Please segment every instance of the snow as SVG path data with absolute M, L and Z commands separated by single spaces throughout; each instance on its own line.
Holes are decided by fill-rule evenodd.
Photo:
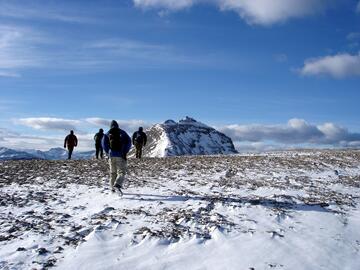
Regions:
M 99 161 L 40 161 L 4 162 L 0 168 L 0 269 L 40 269 L 52 262 L 55 269 L 292 269 L 360 269 L 360 209 L 359 205 L 360 187 L 360 153 L 355 151 L 314 151 L 310 152 L 278 152 L 265 155 L 155 158 L 142 160 L 129 160 L 129 173 L 123 198 L 110 192 L 107 186 L 107 163 Z M 42 254 L 41 247 L 49 251 Z
M 160 137 L 154 149 L 151 150 L 150 156 L 157 157 L 155 156 L 159 156 L 162 157 L 167 155 L 167 148 L 169 147 L 169 143 L 170 143 L 166 133 L 162 130 L 160 125 L 153 127 L 159 130 L 157 131 L 160 133 Z

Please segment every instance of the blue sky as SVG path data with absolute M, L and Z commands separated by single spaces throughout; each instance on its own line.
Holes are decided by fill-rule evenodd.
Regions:
M 360 96 L 360 2 L 355 0 L 273 0 L 177 0 L 71 1 L 0 1 L 0 146 L 45 149 L 58 146 L 69 128 L 75 128 L 83 141 L 82 150 L 92 148 L 91 135 L 111 119 L 118 119 L 129 133 L 138 125 L 147 126 L 171 118 L 177 120 L 189 115 L 203 122 L 216 127 L 230 135 L 240 148 L 252 150 L 305 146 L 328 147 L 360 147 L 359 102 Z

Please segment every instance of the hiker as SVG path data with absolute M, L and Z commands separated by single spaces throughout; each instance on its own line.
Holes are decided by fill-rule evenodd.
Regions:
M 94 138 L 96 151 L 96 159 L 98 159 L 100 153 L 100 158 L 103 159 L 103 154 L 102 139 L 104 135 L 104 133 L 103 129 L 99 129 L 99 132 L 95 134 Z
M 78 143 L 77 137 L 74 135 L 74 131 L 72 130 L 71 130 L 69 135 L 66 136 L 64 143 L 64 148 L 68 147 L 68 158 L 70 161 L 74 147 L 77 147 Z
M 146 145 L 147 141 L 147 135 L 143 131 L 143 127 L 139 127 L 138 131 L 135 132 L 132 137 L 132 142 L 135 147 L 136 151 L 136 158 L 137 158 L 141 159 L 142 155 L 142 150 L 145 145 Z
M 111 173 L 110 182 L 110 187 L 113 192 L 117 189 L 122 196 L 122 189 L 124 184 L 127 167 L 127 154 L 131 147 L 131 139 L 127 133 L 123 130 L 119 128 L 118 124 L 114 119 L 110 126 L 110 130 L 103 137 L 102 142 L 102 146 L 105 152 L 109 157 L 110 175 Z

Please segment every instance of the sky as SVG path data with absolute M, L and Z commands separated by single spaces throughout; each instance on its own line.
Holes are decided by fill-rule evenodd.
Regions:
M 239 151 L 283 149 L 305 147 L 360 147 L 360 22 L 360 2 L 356 0 L 175 0 L 34 1 L 0 0 L 0 146 L 18 149 L 30 148 L 43 150 L 62 146 L 64 138 L 71 128 L 79 135 L 79 150 L 93 149 L 93 135 L 101 127 L 106 129 L 111 118 L 118 120 L 122 128 L 131 133 L 140 125 L 146 127 L 171 119 L 177 120 L 190 116 L 223 132 L 231 137 Z

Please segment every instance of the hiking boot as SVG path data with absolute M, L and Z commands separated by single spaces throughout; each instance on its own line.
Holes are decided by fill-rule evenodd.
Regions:
M 120 196 L 123 196 L 123 191 L 122 193 L 121 186 L 119 185 L 115 185 L 114 188 L 114 190 L 120 194 Z

